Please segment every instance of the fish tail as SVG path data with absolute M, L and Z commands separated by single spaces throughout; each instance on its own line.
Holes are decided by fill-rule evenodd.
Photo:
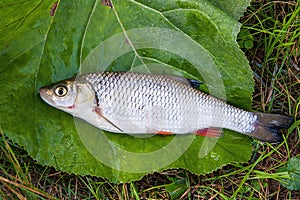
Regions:
M 256 126 L 254 131 L 252 131 L 249 135 L 258 139 L 265 142 L 276 143 L 282 142 L 283 140 L 282 136 L 279 132 L 280 129 L 286 129 L 290 127 L 294 121 L 293 117 L 288 116 L 279 114 L 271 114 L 255 112 L 254 114 L 257 116 L 257 120 L 255 126 Z

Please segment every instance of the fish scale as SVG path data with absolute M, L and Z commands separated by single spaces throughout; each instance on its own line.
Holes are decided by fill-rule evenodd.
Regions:
M 131 73 L 100 73 L 96 74 L 89 74 L 81 76 L 92 86 L 98 100 L 97 101 L 102 110 L 103 114 L 111 120 L 116 121 L 121 120 L 118 118 L 130 118 L 142 127 L 146 127 L 150 130 L 158 130 L 180 133 L 186 133 L 195 131 L 209 126 L 229 128 L 244 133 L 252 131 L 254 128 L 255 117 L 252 113 L 236 109 L 232 109 L 232 107 L 216 99 L 210 97 L 192 88 L 163 76 L 139 75 Z M 153 127 L 149 126 L 149 121 L 151 122 Z M 199 120 L 186 120 L 197 118 Z M 160 126 L 154 126 L 154 124 L 158 123 Z M 248 120 L 239 120 L 239 118 L 246 119 Z M 141 131 L 136 129 L 137 134 Z M 204 118 L 211 115 L 211 118 Z M 143 107 L 148 109 L 139 109 Z
M 227 104 L 224 102 L 197 90 L 192 86 L 198 86 L 199 82 L 181 77 L 166 75 L 160 75 L 125 72 L 96 72 L 77 76 L 76 78 L 64 80 L 54 84 L 41 88 L 39 92 L 43 100 L 52 106 L 78 117 L 101 129 L 117 133 L 138 134 L 144 133 L 175 134 L 195 133 L 199 135 L 208 135 L 210 131 L 206 130 L 213 130 L 214 136 L 224 128 L 254 137 L 263 141 L 274 142 L 282 141 L 282 137 L 278 133 L 278 129 L 287 128 L 293 123 L 293 118 L 284 115 L 253 112 L 245 111 Z

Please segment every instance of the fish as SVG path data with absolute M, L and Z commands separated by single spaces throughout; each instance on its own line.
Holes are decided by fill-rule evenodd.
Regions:
M 45 102 L 54 107 L 84 120 L 97 128 L 114 133 L 133 134 L 158 134 L 162 135 L 183 134 L 188 134 L 193 133 L 201 136 L 214 137 L 221 137 L 223 129 L 228 129 L 254 138 L 264 142 L 277 143 L 283 140 L 282 135 L 278 130 L 289 128 L 294 120 L 292 117 L 280 114 L 272 114 L 246 111 L 228 104 L 226 102 L 202 92 L 197 89 L 201 83 L 199 81 L 171 75 L 148 74 L 129 72 L 96 72 L 79 75 L 75 78 L 66 79 L 39 89 L 40 96 Z

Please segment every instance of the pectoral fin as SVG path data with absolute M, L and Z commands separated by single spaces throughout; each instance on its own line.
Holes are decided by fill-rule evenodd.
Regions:
M 156 134 L 163 135 L 171 135 L 174 133 L 167 131 L 157 131 Z
M 102 118 L 110 124 L 117 129 L 122 132 L 124 132 L 124 131 L 111 121 L 103 115 L 100 108 L 96 107 L 95 108 L 95 112 L 98 116 Z

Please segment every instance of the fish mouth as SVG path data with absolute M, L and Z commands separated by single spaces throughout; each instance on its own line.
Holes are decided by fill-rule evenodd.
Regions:
M 42 94 L 47 92 L 47 90 L 49 90 L 44 87 L 43 87 L 39 89 L 39 94 L 42 95 Z
M 54 103 L 54 102 L 51 97 L 51 94 L 49 94 L 49 89 L 44 87 L 42 88 L 40 88 L 39 91 L 40 97 L 47 103 L 51 105 L 55 104 Z

